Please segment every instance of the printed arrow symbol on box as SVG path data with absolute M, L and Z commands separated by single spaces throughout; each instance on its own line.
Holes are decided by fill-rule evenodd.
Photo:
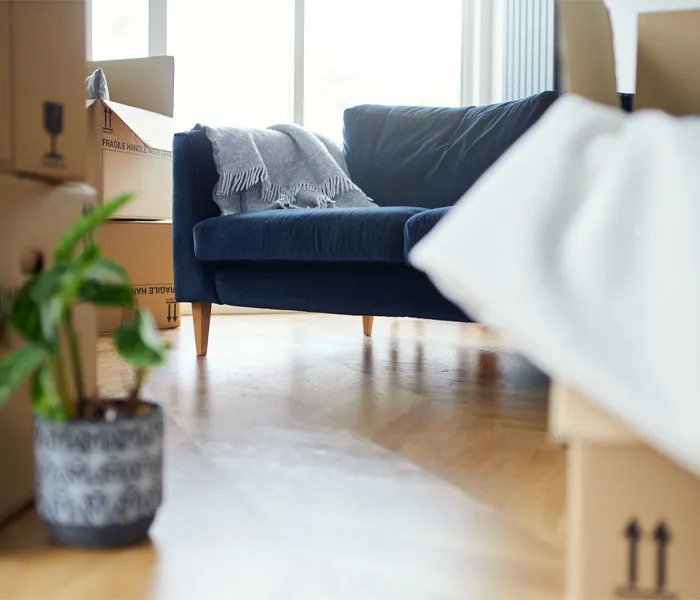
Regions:
M 654 532 L 654 539 L 657 544 L 657 591 L 663 591 L 666 584 L 667 548 L 672 538 L 669 530 L 664 522 L 660 522 Z
M 641 535 L 641 530 L 636 519 L 632 519 L 625 530 L 625 535 L 629 542 L 628 575 L 628 583 L 630 589 L 635 589 L 637 582 L 638 545 Z
M 173 305 L 173 321 L 176 321 L 178 318 L 178 305 L 179 304 L 175 303 Z
M 167 318 L 168 322 L 171 322 L 171 305 L 172 304 L 168 303 L 168 313 Z

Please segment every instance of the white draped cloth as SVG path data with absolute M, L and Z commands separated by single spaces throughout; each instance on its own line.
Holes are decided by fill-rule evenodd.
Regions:
M 700 118 L 675 118 L 658 111 L 643 111 L 630 115 L 571 95 L 558 100 L 539 122 L 461 199 L 455 207 L 410 254 L 411 263 L 426 272 L 442 293 L 474 318 L 498 330 L 541 369 L 576 389 L 626 425 L 653 446 L 700 475 Z

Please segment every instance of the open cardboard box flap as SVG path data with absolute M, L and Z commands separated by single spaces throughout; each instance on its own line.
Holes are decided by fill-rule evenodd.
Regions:
M 635 103 L 635 109 L 660 109 L 677 116 L 700 114 L 700 80 L 696 75 L 696 66 L 700 58 L 700 46 L 698 35 L 700 28 L 700 10 L 674 10 L 662 12 L 651 12 L 640 14 L 638 22 L 638 53 Z M 610 14 L 603 0 L 558 0 L 559 44 L 562 78 L 565 91 L 577 94 L 596 102 L 616 107 L 620 106 L 617 82 L 613 31 Z
M 102 66 L 107 79 L 111 100 L 95 100 L 87 102 L 90 148 L 88 153 L 89 181 L 98 192 L 99 203 L 125 192 L 134 192 L 134 199 L 113 217 L 119 219 L 137 219 L 156 220 L 169 218 L 172 214 L 172 163 L 171 159 L 172 141 L 176 129 L 172 118 L 173 100 L 173 57 L 154 57 L 150 58 L 89 63 L 85 69 L 90 73 Z
M 620 103 L 617 88 L 613 32 L 609 12 L 602 0 L 591 0 L 583 2 L 576 0 L 559 0 L 558 6 L 560 59 L 562 77 L 565 90 L 603 104 L 619 107 Z
M 659 13 L 646 13 L 639 16 L 638 34 L 637 89 L 635 103 L 638 108 L 660 108 L 673 115 L 679 116 L 700 114 L 700 79 L 697 75 L 697 67 L 700 60 L 700 10 L 684 10 Z
M 173 117 L 174 103 L 174 59 L 170 55 L 153 57 L 118 60 L 88 62 L 86 66 L 86 76 L 92 73 L 100 66 L 103 70 L 106 77 L 111 100 L 169 117 Z
M 87 102 L 88 108 L 97 102 L 101 102 L 115 113 L 140 140 L 146 146 L 165 151 L 171 151 L 173 136 L 175 132 L 173 120 L 166 116 L 110 100 L 99 101 L 91 100 Z

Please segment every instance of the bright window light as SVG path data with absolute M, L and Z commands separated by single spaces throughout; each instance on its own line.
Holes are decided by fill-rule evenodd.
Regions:
M 92 0 L 92 60 L 104 60 L 144 57 L 149 55 L 149 0 Z
M 460 105 L 463 0 L 306 0 L 304 31 L 304 125 L 339 140 L 342 135 L 342 112 L 348 106 L 364 103 L 452 106 Z M 260 128 L 293 120 L 294 42 L 294 0 L 167 0 L 167 52 L 175 58 L 175 118 L 180 129 L 188 129 L 197 123 Z M 149 0 L 92 0 L 93 60 L 148 56 Z
M 449 106 L 460 105 L 462 0 L 306 0 L 304 125 L 336 138 L 342 137 L 342 110 L 352 105 L 367 103 Z
M 175 57 L 175 117 L 180 129 L 189 129 L 195 124 L 265 127 L 275 123 L 290 122 L 292 118 L 291 107 L 293 56 L 293 16 L 294 2 L 289 0 L 168 0 L 168 53 Z

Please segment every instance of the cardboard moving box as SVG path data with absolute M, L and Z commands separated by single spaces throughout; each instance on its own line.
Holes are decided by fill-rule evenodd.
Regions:
M 107 224 L 100 230 L 98 240 L 104 256 L 116 262 L 125 268 L 130 279 L 133 295 L 139 307 L 150 310 L 159 328 L 164 329 L 180 327 L 180 311 L 179 304 L 175 302 L 172 248 L 172 225 L 170 221 L 150 222 L 113 221 Z M 112 333 L 129 316 L 118 309 L 100 309 L 98 316 L 98 327 L 100 334 Z
M 89 141 L 89 182 L 97 189 L 99 202 L 108 201 L 125 192 L 134 192 L 135 198 L 114 216 L 118 219 L 167 219 L 172 213 L 172 139 L 173 135 L 172 120 L 167 117 L 111 101 L 93 101 L 88 105 Z
M 86 174 L 86 136 L 84 67 L 85 63 L 85 4 L 83 0 L 62 1 L 44 0 L 1 0 L 0 5 L 0 170 L 35 175 L 58 180 L 83 181 Z
M 115 215 L 117 219 L 159 220 L 171 218 L 172 213 L 172 141 L 175 130 L 172 117 L 173 61 L 171 57 L 150 58 L 108 62 L 101 65 L 105 71 L 110 92 L 110 101 L 88 101 L 88 182 L 97 190 L 99 203 L 111 199 L 122 193 L 133 192 L 136 198 Z M 170 114 L 159 114 L 147 108 L 159 107 Z M 88 72 L 100 64 L 90 63 Z M 128 99 L 129 104 L 122 102 L 122 98 Z M 114 74 L 114 81 L 110 80 L 110 73 Z
M 700 114 L 700 81 L 695 74 L 700 55 L 700 10 L 677 10 L 666 12 L 640 13 L 638 21 L 637 71 L 634 109 L 660 109 L 677 116 Z M 559 52 L 564 89 L 599 103 L 616 107 L 620 106 L 617 81 L 613 30 L 609 11 L 603 0 L 558 0 Z
M 619 107 L 620 102 L 617 90 L 612 27 L 608 10 L 602 0 L 560 0 L 558 4 L 559 35 L 562 78 L 566 90 L 603 104 Z
M 567 443 L 567 599 L 572 600 L 614 600 L 619 598 L 661 600 L 700 598 L 700 571 L 695 567 L 700 552 L 700 479 L 657 452 L 622 424 L 585 397 L 560 381 L 552 385 L 550 397 L 550 434 L 557 442 Z
M 621 598 L 659 600 L 700 599 L 700 572 L 696 566 L 700 551 L 700 479 L 644 444 L 622 445 L 593 443 L 585 440 L 573 440 L 569 447 L 567 461 L 567 518 L 569 523 L 568 542 L 567 597 L 572 600 L 616 600 Z
M 679 116 L 700 114 L 700 81 L 697 76 L 697 66 L 700 60 L 700 10 L 687 10 L 683 11 L 641 14 L 639 18 L 638 36 L 637 85 L 635 101 L 636 108 L 659 108 L 671 114 Z
M 595 404 L 562 382 L 552 382 L 549 398 L 549 436 L 555 443 L 565 443 L 571 439 L 584 439 L 604 443 L 638 443 L 638 438 L 624 425 L 607 414 Z
M 40 182 L 7 175 L 0 175 L 0 313 L 6 314 L 17 291 L 26 278 L 25 271 L 33 265 L 39 256 L 48 263 L 53 255 L 53 247 L 65 229 L 82 214 L 84 207 L 94 202 L 94 191 L 86 186 L 69 185 L 55 186 Z M 0 522 L 32 500 L 34 486 L 32 444 L 32 424 L 27 387 L 25 383 L 0 410 L 0 514 Z M 74 315 L 79 337 L 87 392 L 92 395 L 96 390 L 96 345 L 97 333 L 95 309 L 84 306 L 78 308 Z M 19 342 L 14 336 L 7 336 L 14 347 Z M 7 351 L 4 345 L 0 345 L 0 356 Z

